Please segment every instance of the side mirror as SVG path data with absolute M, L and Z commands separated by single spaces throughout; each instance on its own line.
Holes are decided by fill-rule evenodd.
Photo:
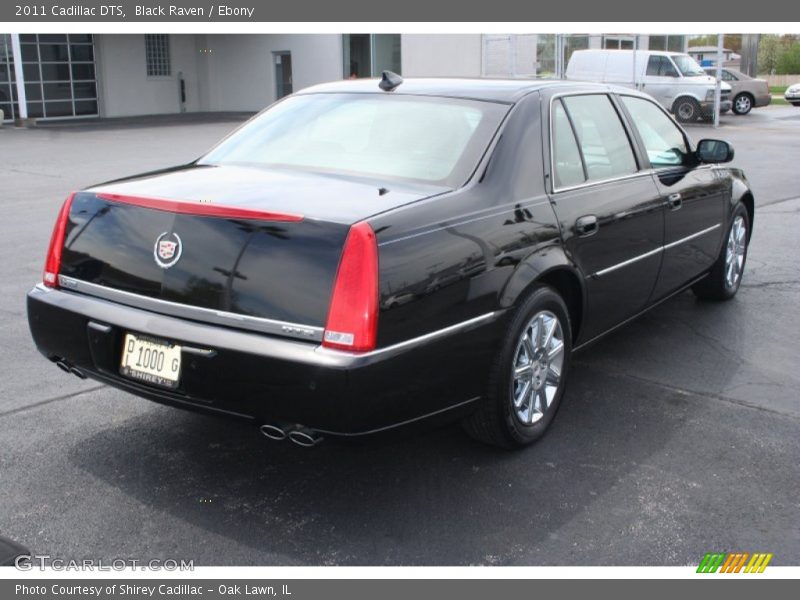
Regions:
M 708 139 L 704 139 L 699 142 L 695 154 L 700 163 L 723 163 L 730 162 L 734 157 L 734 149 L 729 143 L 721 140 Z

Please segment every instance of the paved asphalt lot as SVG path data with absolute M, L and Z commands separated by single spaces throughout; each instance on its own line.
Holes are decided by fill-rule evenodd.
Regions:
M 675 298 L 576 357 L 563 407 L 549 434 L 535 446 L 515 454 L 480 446 L 454 426 L 407 439 L 355 445 L 327 442 L 311 450 L 266 440 L 252 427 L 160 406 L 63 373 L 37 353 L 27 331 L 24 295 L 39 277 L 57 207 L 70 190 L 102 180 L 190 160 L 235 126 L 235 120 L 204 122 L 147 121 L 143 123 L 0 130 L 2 206 L 0 313 L 3 335 L 0 353 L 0 532 L 41 553 L 65 559 L 161 558 L 192 559 L 198 564 L 448 564 L 616 564 L 695 565 L 707 550 L 774 552 L 773 564 L 800 564 L 800 406 L 798 402 L 800 206 L 800 110 L 773 106 L 744 117 L 727 117 L 721 130 L 693 126 L 693 137 L 724 137 L 736 145 L 736 165 L 746 168 L 757 198 L 756 226 L 743 286 L 736 300 L 722 304 L 698 303 L 689 292 Z

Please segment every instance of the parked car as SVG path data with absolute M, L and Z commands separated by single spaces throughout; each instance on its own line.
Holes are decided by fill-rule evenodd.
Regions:
M 713 118 L 716 87 L 716 78 L 709 77 L 696 61 L 687 54 L 674 52 L 641 50 L 580 50 L 573 53 L 567 66 L 566 75 L 567 80 L 608 83 L 639 89 L 651 95 L 665 108 L 674 114 L 678 121 L 687 123 Z M 724 82 L 721 87 L 721 113 L 731 109 L 731 87 Z
M 731 86 L 732 92 L 732 109 L 735 114 L 746 115 L 754 108 L 766 106 L 772 101 L 767 80 L 753 78 L 737 70 L 725 67 L 721 71 L 721 80 Z M 704 67 L 705 71 L 712 77 L 716 77 L 717 67 Z
M 800 83 L 794 84 L 788 87 L 785 92 L 785 100 L 794 106 L 800 106 Z
M 324 436 L 363 436 L 414 424 L 460 419 L 474 438 L 505 447 L 524 446 L 543 435 L 562 401 L 573 353 L 684 288 L 705 299 L 724 300 L 735 296 L 741 281 L 754 215 L 754 198 L 742 171 L 719 165 L 731 160 L 734 150 L 724 141 L 705 139 L 695 145 L 664 109 L 645 93 L 604 85 L 515 80 L 403 79 L 388 73 L 382 79 L 338 82 L 308 88 L 274 104 L 193 163 L 92 186 L 70 195 L 57 216 L 42 280 L 28 293 L 29 328 L 40 352 L 62 369 L 168 405 L 239 418 L 258 424 L 266 436 L 312 446 Z M 434 271 L 450 278 L 435 290 L 427 283 Z M 392 309 L 385 301 L 406 291 L 405 305 Z M 506 247 L 514 260 L 498 260 Z

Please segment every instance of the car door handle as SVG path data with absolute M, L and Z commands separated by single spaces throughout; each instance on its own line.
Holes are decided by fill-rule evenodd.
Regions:
M 575 223 L 575 230 L 580 237 L 586 237 L 595 234 L 599 227 L 597 217 L 593 215 L 586 215 L 588 216 L 583 216 L 577 219 Z
M 680 193 L 674 193 L 668 196 L 668 204 L 671 210 L 677 210 L 681 208 L 682 204 L 682 197 Z

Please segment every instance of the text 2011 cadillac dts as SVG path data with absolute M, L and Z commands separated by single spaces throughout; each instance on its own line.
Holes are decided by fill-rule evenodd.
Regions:
M 718 165 L 732 159 L 733 151 L 725 141 L 703 140 L 695 148 L 684 132 L 649 95 L 600 85 L 488 80 L 406 80 L 387 72 L 382 79 L 333 83 L 310 88 L 274 104 L 192 164 L 93 186 L 69 196 L 57 218 L 42 281 L 28 295 L 29 326 L 38 349 L 62 368 L 165 404 L 251 419 L 269 436 L 312 446 L 322 435 L 360 436 L 428 420 L 462 420 L 473 437 L 505 447 L 522 446 L 538 438 L 552 421 L 563 395 L 572 352 L 689 285 L 700 298 L 730 299 L 739 288 L 754 216 L 754 199 L 742 171 Z

